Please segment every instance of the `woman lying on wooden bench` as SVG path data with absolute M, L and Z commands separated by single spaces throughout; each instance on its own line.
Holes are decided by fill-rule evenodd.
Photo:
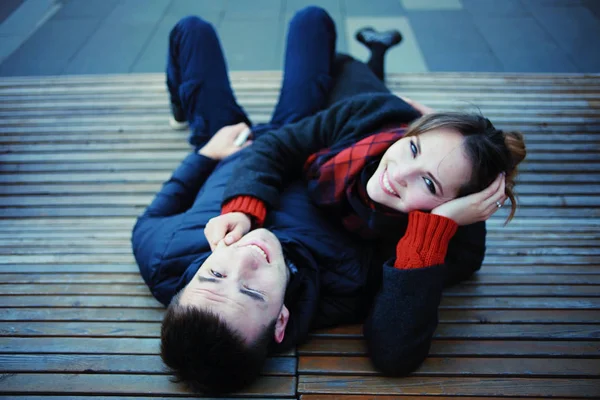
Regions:
M 502 204 L 524 150 L 520 135 L 499 132 L 483 117 L 424 117 L 409 129 L 404 125 L 422 116 L 417 110 L 388 91 L 376 75 L 383 76 L 384 51 L 399 40 L 398 35 L 365 30 L 358 36 L 373 51 L 369 67 L 346 56 L 335 56 L 335 26 L 323 9 L 309 7 L 299 12 L 290 22 L 282 91 L 270 124 L 252 127 L 253 145 L 236 146 L 234 138 L 252 124 L 233 96 L 215 29 L 199 18 L 185 18 L 172 30 L 167 81 L 171 96 L 174 120 L 191 125 L 190 143 L 198 147 L 179 166 L 135 225 L 131 244 L 142 275 L 155 297 L 168 307 L 161 331 L 161 356 L 177 377 L 197 390 L 217 392 L 235 390 L 257 378 L 269 349 L 285 350 L 307 339 L 309 329 L 365 321 L 365 335 L 374 365 L 386 374 L 401 375 L 412 372 L 426 358 L 437 321 L 437 311 L 443 286 L 468 277 L 481 266 L 485 249 L 485 220 Z M 468 154 L 465 146 L 471 139 L 483 153 Z M 455 130 L 470 128 L 468 140 Z M 308 184 L 298 180 L 303 165 Z M 218 217 L 223 200 L 225 212 L 238 211 Z

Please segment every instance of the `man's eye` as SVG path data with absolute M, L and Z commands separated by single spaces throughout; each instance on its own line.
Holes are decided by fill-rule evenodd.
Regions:
M 431 180 L 427 178 L 423 178 L 428 189 L 431 193 L 435 195 L 436 193 L 435 185 L 434 184 Z
M 220 273 L 213 270 L 210 270 L 211 274 L 216 277 L 219 278 L 223 278 L 224 276 Z
M 414 159 L 416 157 L 418 150 L 416 146 L 413 141 L 410 141 L 410 148 Z

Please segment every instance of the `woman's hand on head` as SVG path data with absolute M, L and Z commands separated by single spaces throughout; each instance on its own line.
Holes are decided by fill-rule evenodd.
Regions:
M 410 105 L 420 113 L 423 115 L 435 113 L 435 110 L 416 101 L 412 99 L 406 97 L 400 96 L 400 98 Z
M 247 124 L 243 122 L 233 125 L 225 126 L 215 133 L 211 139 L 198 151 L 198 153 L 214 160 L 220 160 L 250 145 L 252 141 L 248 140 L 240 146 L 239 146 L 234 143 L 237 136 L 244 130 L 249 128 Z
M 479 192 L 463 197 L 451 200 L 433 209 L 431 213 L 449 218 L 455 221 L 460 226 L 487 220 L 499 209 L 498 204 L 503 205 L 507 198 L 505 194 L 505 178 L 504 174 L 500 174 L 487 188 Z
M 209 220 L 204 230 L 205 236 L 210 246 L 211 250 L 214 250 L 222 240 L 226 245 L 230 245 L 241 239 L 244 235 L 250 231 L 252 222 L 249 216 L 241 212 L 234 212 L 230 213 L 224 214 Z

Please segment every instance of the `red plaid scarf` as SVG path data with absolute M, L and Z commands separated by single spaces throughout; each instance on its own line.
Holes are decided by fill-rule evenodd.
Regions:
M 350 145 L 345 144 L 319 151 L 308 158 L 304 166 L 305 176 L 308 182 L 309 193 L 314 202 L 319 206 L 332 211 L 340 218 L 347 230 L 357 233 L 366 238 L 374 238 L 379 233 L 375 221 L 380 220 L 381 214 L 389 216 L 401 214 L 390 209 L 384 208 L 371 201 L 366 192 L 366 184 L 373 171 L 366 173 L 369 165 L 376 166 L 387 149 L 405 134 L 405 125 L 400 128 L 372 135 Z

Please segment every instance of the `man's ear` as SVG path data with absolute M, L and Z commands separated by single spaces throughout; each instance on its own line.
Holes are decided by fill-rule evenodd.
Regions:
M 274 334 L 274 339 L 277 343 L 281 343 L 284 339 L 286 327 L 289 319 L 289 311 L 285 305 L 283 305 L 281 310 L 277 318 Z

